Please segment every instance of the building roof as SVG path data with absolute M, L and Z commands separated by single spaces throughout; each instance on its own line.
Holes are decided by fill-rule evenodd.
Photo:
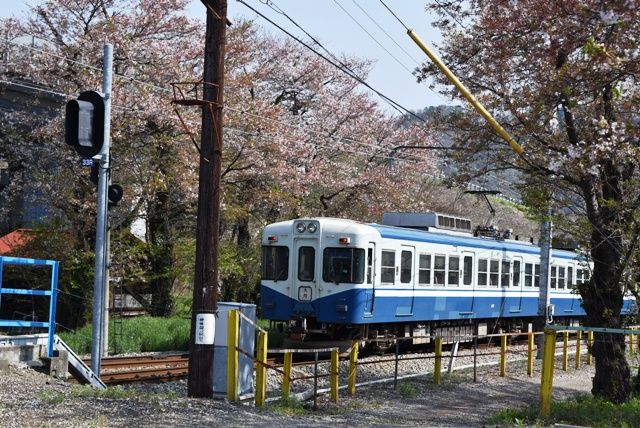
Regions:
M 0 238 L 0 255 L 6 255 L 15 251 L 22 247 L 32 239 L 33 239 L 33 230 L 27 229 L 18 229 Z

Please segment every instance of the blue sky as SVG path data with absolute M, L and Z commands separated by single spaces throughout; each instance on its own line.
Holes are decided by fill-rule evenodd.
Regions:
M 417 110 L 432 105 L 452 104 L 431 90 L 424 84 L 418 84 L 410 72 L 427 57 L 407 35 L 405 29 L 384 5 L 385 3 L 407 27 L 414 30 L 430 48 L 434 49 L 434 43 L 440 40 L 439 32 L 431 26 L 432 16 L 425 11 L 426 0 L 384 0 L 384 4 L 376 0 L 319 0 L 313 1 L 291 0 L 271 0 L 274 4 L 333 53 L 346 53 L 374 59 L 376 63 L 367 81 L 371 86 L 407 109 Z M 231 21 L 241 15 L 253 20 L 275 35 L 287 35 L 237 0 L 228 0 L 228 16 Z M 264 4 L 265 0 L 243 0 L 248 4 L 303 40 L 309 41 L 308 37 L 284 16 L 277 13 Z M 31 5 L 37 4 L 40 0 L 3 0 L 0 17 L 17 16 L 23 18 Z M 205 8 L 199 0 L 191 0 L 190 13 L 192 17 L 205 17 Z M 391 112 L 395 112 L 382 100 L 380 105 Z

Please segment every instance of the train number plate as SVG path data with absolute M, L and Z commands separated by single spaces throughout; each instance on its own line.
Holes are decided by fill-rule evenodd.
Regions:
M 301 301 L 311 301 L 312 297 L 312 291 L 311 287 L 305 286 L 301 286 L 298 290 L 298 300 Z

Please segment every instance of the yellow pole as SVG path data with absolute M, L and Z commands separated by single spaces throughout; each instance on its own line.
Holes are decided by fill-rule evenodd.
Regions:
M 238 401 L 238 351 L 237 349 L 239 341 L 239 310 L 230 310 L 228 313 L 228 327 L 227 350 L 227 397 L 229 401 Z
M 568 339 L 569 333 L 570 332 L 567 331 L 563 332 L 563 371 L 567 371 L 568 369 Z
M 527 374 L 530 376 L 534 375 L 533 374 L 533 363 L 534 341 L 534 333 L 529 333 L 528 338 L 528 353 L 527 370 Z
M 284 355 L 284 376 L 282 384 L 282 392 L 283 396 L 287 396 L 290 394 L 290 390 L 292 365 L 292 353 L 287 351 Z
M 634 334 L 629 334 L 629 352 L 630 356 L 633 356 L 635 352 L 634 347 Z M 633 331 L 633 328 L 632 329 Z
M 350 355 L 350 360 L 348 382 L 348 395 L 355 395 L 356 379 L 356 374 L 358 355 L 358 340 L 353 340 Z
M 339 377 L 339 353 L 338 349 L 334 349 L 331 354 L 331 400 L 337 403 L 338 401 Z
M 550 416 L 551 408 L 553 374 L 555 354 L 555 340 L 556 336 L 554 331 L 545 330 L 544 346 L 542 368 L 542 374 L 540 394 L 540 416 L 544 418 Z
M 435 342 L 435 351 L 434 374 L 434 384 L 441 384 L 441 369 L 442 359 L 441 361 L 442 355 L 442 337 L 436 337 Z
M 581 349 L 582 331 L 577 331 L 576 346 L 576 355 L 575 368 L 579 370 L 581 363 Z
M 266 372 L 267 350 L 267 333 L 258 330 L 257 340 L 256 358 L 258 362 L 256 369 L 256 387 L 255 406 L 260 407 L 264 405 L 266 400 Z
M 592 365 L 592 350 L 591 352 L 593 341 L 593 331 L 588 331 L 587 336 L 587 345 L 588 349 L 587 358 L 587 363 L 588 365 Z
M 408 30 L 408 34 L 413 40 L 427 55 L 440 70 L 456 87 L 462 94 L 489 123 L 498 134 L 519 154 L 523 154 L 524 150 L 491 115 L 475 98 L 467 89 L 448 68 L 431 50 L 420 38 L 413 30 Z
M 501 338 L 501 349 L 500 370 L 500 376 L 505 378 L 506 374 L 506 367 L 507 345 L 507 335 L 503 335 Z

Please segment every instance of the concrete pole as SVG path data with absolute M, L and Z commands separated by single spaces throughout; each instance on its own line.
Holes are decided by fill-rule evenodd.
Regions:
M 110 123 L 112 76 L 112 66 L 113 60 L 112 45 L 106 44 L 104 48 L 103 81 L 103 93 L 105 104 L 104 133 L 104 143 L 101 151 L 95 158 L 99 162 L 98 185 L 98 199 L 96 233 L 95 268 L 92 337 L 91 368 L 95 375 L 100 376 L 104 323 L 105 291 L 104 293 L 107 263 L 107 205 L 108 183 L 108 171 L 110 167 Z

